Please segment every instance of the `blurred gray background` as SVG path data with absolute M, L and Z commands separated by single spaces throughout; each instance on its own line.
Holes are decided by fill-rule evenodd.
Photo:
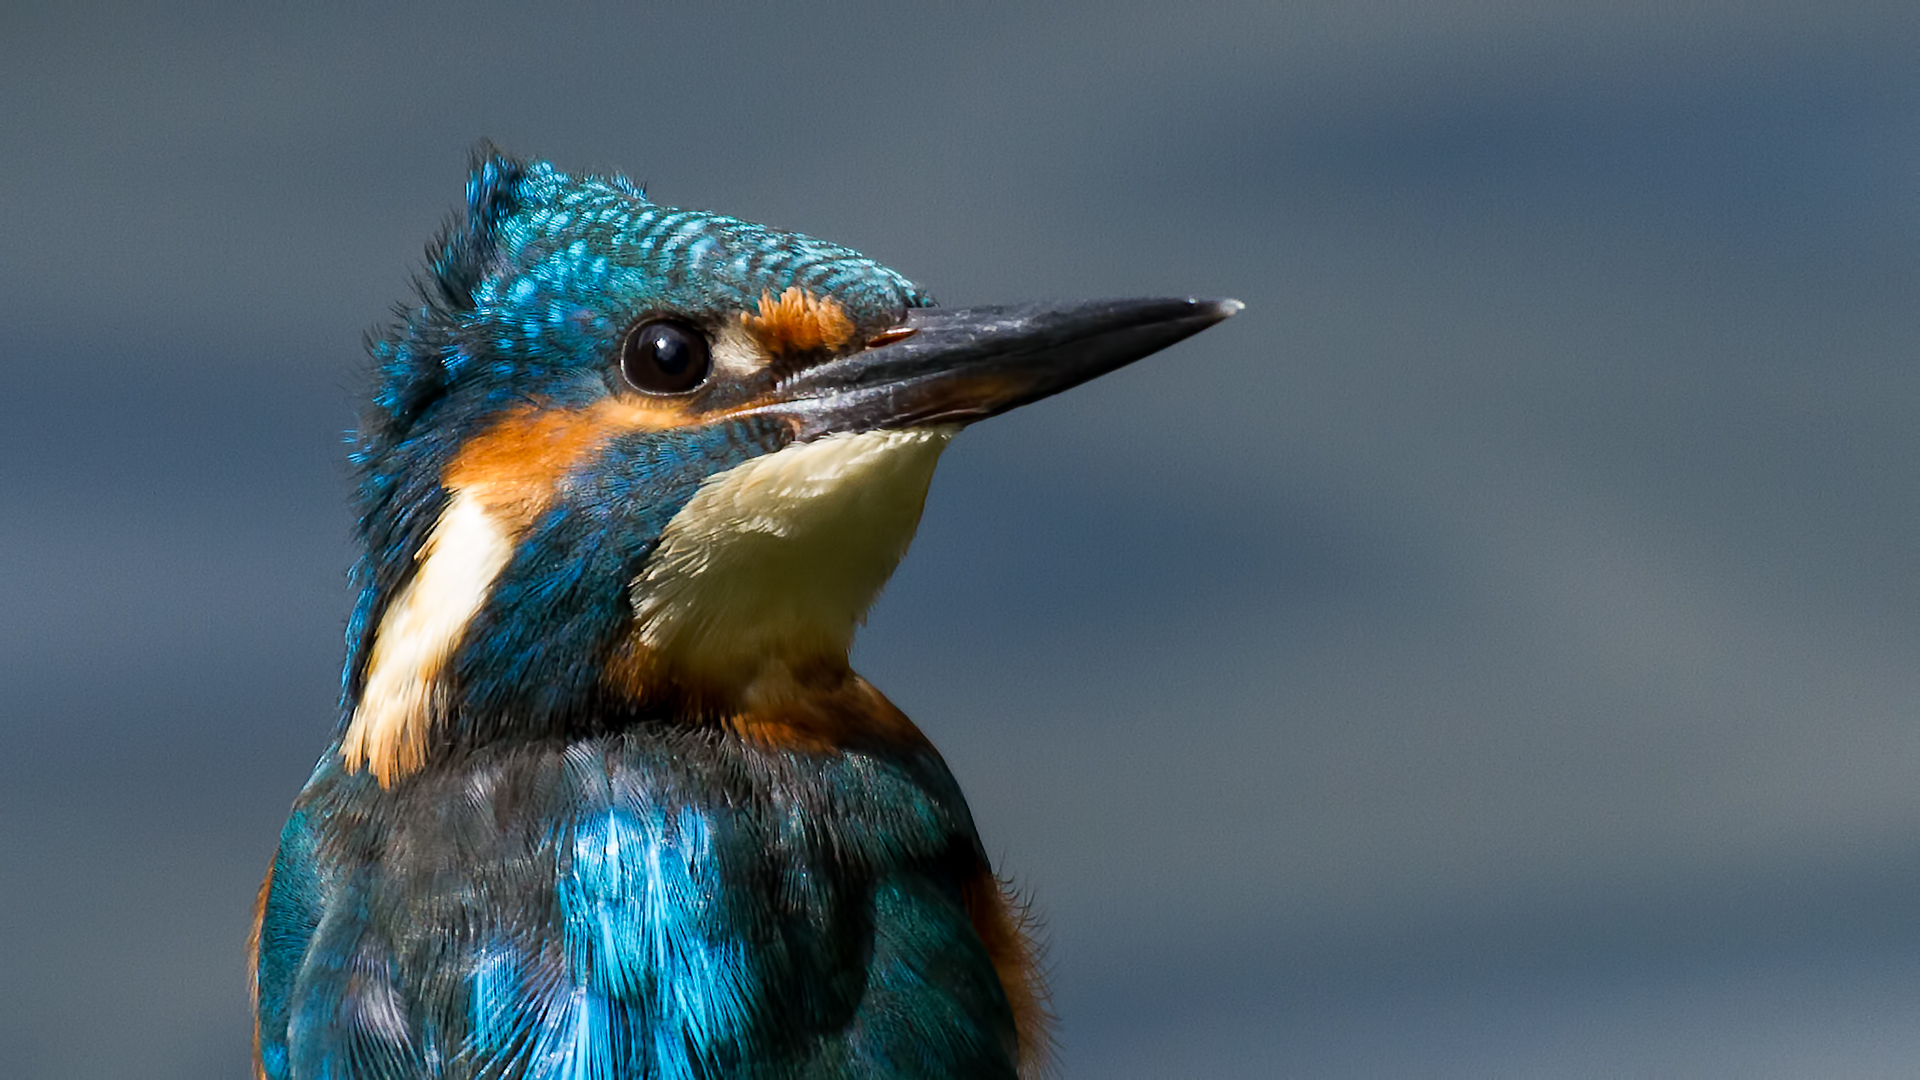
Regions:
M 82 7 L 0 13 L 0 350 L 0 731 L 0 1061 L 18 1078 L 238 1078 L 249 1056 L 242 950 L 250 904 L 286 807 L 332 730 L 350 554 L 341 433 L 354 422 L 362 334 L 404 296 L 425 242 L 462 196 L 467 149 L 482 135 L 573 170 L 627 171 L 662 202 L 717 209 L 859 246 L 958 303 L 1183 292 L 1241 297 L 1245 314 L 1162 356 L 967 433 L 946 456 L 916 547 L 872 617 L 856 659 L 946 750 L 994 852 L 1047 915 L 1067 1077 L 1825 1077 L 1920 1075 L 1920 304 L 1920 6 L 1909 3 L 1324 3 L 772 7 L 597 5 Z

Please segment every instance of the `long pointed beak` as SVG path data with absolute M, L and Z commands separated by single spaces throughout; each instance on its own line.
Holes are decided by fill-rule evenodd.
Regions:
M 1231 299 L 1155 298 L 1045 305 L 914 309 L 904 323 L 861 351 L 798 372 L 781 381 L 766 409 L 790 417 L 801 440 L 841 432 L 971 423 L 1055 394 L 1149 355 L 1237 313 L 1244 305 Z

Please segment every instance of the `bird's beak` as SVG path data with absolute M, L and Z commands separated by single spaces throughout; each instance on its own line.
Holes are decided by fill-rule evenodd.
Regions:
M 1231 299 L 1157 298 L 1063 304 L 911 310 L 904 324 L 880 335 L 863 350 L 795 373 L 782 380 L 765 409 L 790 418 L 801 441 L 835 433 L 974 422 L 1059 392 L 1147 356 L 1237 313 L 1244 305 Z

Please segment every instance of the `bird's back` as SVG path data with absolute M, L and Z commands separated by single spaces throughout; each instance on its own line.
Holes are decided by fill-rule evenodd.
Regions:
M 482 748 L 384 790 L 364 773 L 346 773 L 331 754 L 301 796 L 263 895 L 260 975 L 262 1064 L 267 1077 L 624 1077 L 1015 1076 L 1013 1013 L 978 922 L 983 895 L 998 900 L 967 809 L 947 768 L 924 741 L 837 748 L 771 745 L 727 727 L 642 722 L 604 733 Z

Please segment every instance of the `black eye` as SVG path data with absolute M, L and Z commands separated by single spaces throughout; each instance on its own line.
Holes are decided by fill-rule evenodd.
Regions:
M 629 332 L 622 346 L 621 369 L 623 377 L 636 389 L 653 394 L 681 393 L 696 388 L 708 374 L 711 361 L 708 343 L 700 332 L 681 322 L 658 319 L 641 323 Z

